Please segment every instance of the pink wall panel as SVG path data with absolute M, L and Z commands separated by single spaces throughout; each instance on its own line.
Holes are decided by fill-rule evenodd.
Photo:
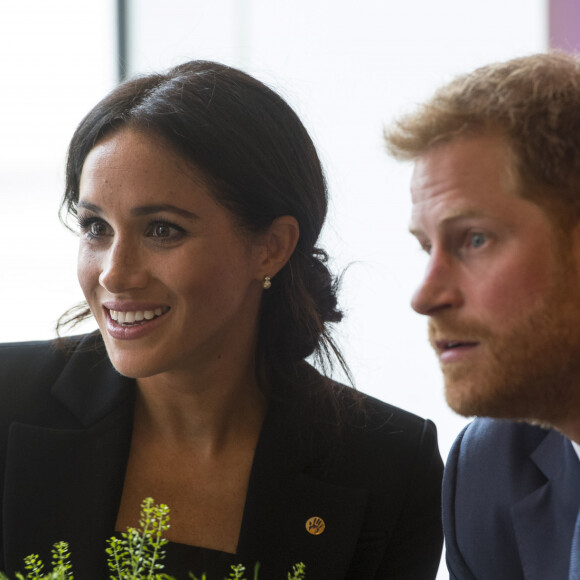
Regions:
M 570 52 L 580 53 L 580 0 L 548 0 L 549 42 L 550 48 L 561 49 Z

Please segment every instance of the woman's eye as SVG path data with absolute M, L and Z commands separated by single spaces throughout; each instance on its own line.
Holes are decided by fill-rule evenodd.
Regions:
M 165 224 L 158 224 L 153 227 L 152 234 L 155 237 L 170 237 L 171 233 L 171 227 Z
M 479 248 L 483 246 L 487 240 L 487 238 L 485 234 L 479 233 L 474 233 L 470 235 L 470 243 L 471 247 L 475 248 Z
M 97 236 L 101 236 L 106 234 L 107 229 L 105 225 L 101 222 L 94 222 L 90 224 L 89 229 L 90 234 L 96 237 Z
M 174 224 L 163 222 L 156 222 L 149 225 L 147 232 L 148 236 L 159 239 L 161 241 L 176 241 L 182 238 L 186 230 Z
M 79 218 L 79 225 L 81 232 L 91 239 L 102 237 L 107 235 L 109 231 L 107 223 L 98 218 Z

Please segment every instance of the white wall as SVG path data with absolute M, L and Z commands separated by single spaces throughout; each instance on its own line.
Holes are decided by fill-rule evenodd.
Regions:
M 409 212 L 408 185 L 411 167 L 395 163 L 384 153 L 381 136 L 383 126 L 430 94 L 434 88 L 457 74 L 485 63 L 546 49 L 546 0 L 489 0 L 480 3 L 461 0 L 360 0 L 353 2 L 330 0 L 132 0 L 131 56 L 133 72 L 149 71 L 194 58 L 218 60 L 244 68 L 283 94 L 300 114 L 315 139 L 327 171 L 332 199 L 330 216 L 322 243 L 334 258 L 337 271 L 347 267 L 341 301 L 348 317 L 338 333 L 360 389 L 434 420 L 439 428 L 441 454 L 445 457 L 453 439 L 466 421 L 450 412 L 443 399 L 439 369 L 426 341 L 425 323 L 407 304 L 425 263 L 417 244 L 406 231 Z M 0 341 L 50 338 L 57 315 L 81 298 L 75 279 L 75 239 L 61 227 L 55 215 L 62 188 L 62 167 L 67 141 L 80 118 L 114 83 L 112 0 L 85 1 L 71 0 L 4 0 L 0 5 L 0 50 L 4 80 L 0 94 L 0 198 L 3 220 L 0 229 L 0 302 L 3 306 Z
M 76 239 L 59 224 L 57 210 L 63 186 L 63 167 L 68 142 L 78 122 L 100 96 L 113 87 L 115 80 L 114 5 L 112 0 L 87 1 L 67 0 L 0 0 L 0 59 L 1 64 L 0 121 L 0 301 L 1 307 L 0 342 L 53 337 L 56 318 L 69 306 L 81 300 L 82 296 L 77 287 L 75 269 Z

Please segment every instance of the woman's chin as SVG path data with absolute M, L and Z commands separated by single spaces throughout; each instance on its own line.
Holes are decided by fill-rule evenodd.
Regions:
M 113 352 L 107 349 L 111 363 L 118 373 L 128 378 L 136 379 L 149 377 L 158 374 L 166 369 L 149 358 L 142 355 L 130 356 Z

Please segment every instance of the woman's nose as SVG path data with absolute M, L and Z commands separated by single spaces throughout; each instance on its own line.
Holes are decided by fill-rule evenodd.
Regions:
M 458 284 L 456 268 L 453 264 L 451 258 L 436 254 L 432 254 L 428 263 L 424 278 L 415 292 L 412 298 L 411 303 L 412 308 L 417 312 L 424 315 L 432 315 L 442 310 L 459 306 L 462 300 L 462 295 Z
M 132 244 L 118 240 L 117 239 L 109 248 L 106 256 L 104 260 L 102 269 L 99 276 L 99 284 L 104 288 L 111 293 L 116 294 L 130 290 L 145 288 L 149 279 L 149 274 L 138 249 Z

